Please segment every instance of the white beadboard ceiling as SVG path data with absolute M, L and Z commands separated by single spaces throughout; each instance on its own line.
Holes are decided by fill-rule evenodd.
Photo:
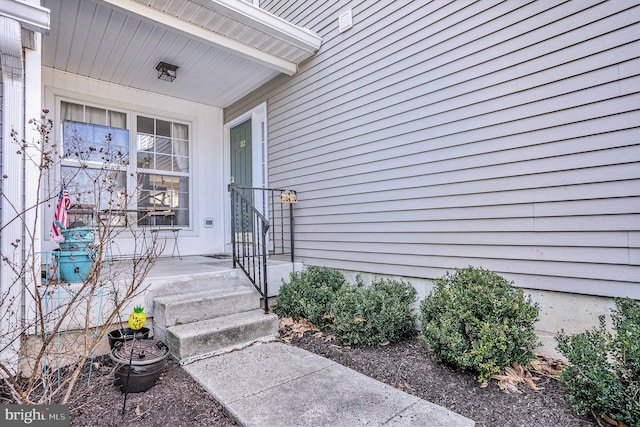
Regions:
M 313 55 L 320 47 L 320 38 L 309 31 L 295 26 L 240 0 L 43 0 L 43 6 L 51 10 L 51 31 L 43 37 L 43 66 L 120 85 L 153 92 L 215 106 L 225 107 L 282 73 L 293 74 L 298 64 Z M 170 82 L 157 79 L 156 65 L 161 61 L 179 66 L 176 81 Z

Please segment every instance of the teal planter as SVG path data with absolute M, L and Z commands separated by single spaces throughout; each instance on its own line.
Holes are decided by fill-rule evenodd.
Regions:
M 56 254 L 59 273 L 62 281 L 70 283 L 80 283 L 85 281 L 89 276 L 93 262 L 93 253 L 85 251 L 62 251 Z
M 95 250 L 94 239 L 86 239 L 76 240 L 68 239 L 63 242 L 59 242 L 60 250 L 64 252 L 76 252 L 81 251 L 88 252 L 92 252 Z
M 96 230 L 94 228 L 84 227 L 79 228 L 74 228 L 62 229 L 61 233 L 65 239 L 65 241 L 69 240 L 76 241 L 86 241 L 93 242 L 95 238 L 96 234 Z

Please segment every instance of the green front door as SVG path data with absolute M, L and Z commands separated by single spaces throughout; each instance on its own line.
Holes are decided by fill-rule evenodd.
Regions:
M 246 121 L 230 129 L 231 159 L 231 178 L 233 183 L 238 186 L 245 187 L 252 187 L 252 152 L 251 119 Z
M 252 138 L 251 131 L 252 123 L 250 119 L 230 129 L 231 175 L 231 182 L 240 187 L 253 187 L 252 166 Z M 245 241 L 253 228 L 251 221 L 244 220 L 239 216 L 242 212 L 236 211 L 236 218 L 231 219 L 236 223 L 236 241 Z M 253 190 L 244 190 L 242 194 L 253 204 Z

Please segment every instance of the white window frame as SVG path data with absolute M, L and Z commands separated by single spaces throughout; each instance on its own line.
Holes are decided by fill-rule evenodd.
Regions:
M 91 103 L 72 99 L 61 99 L 57 105 L 58 111 L 56 112 L 57 124 L 60 134 L 58 147 L 60 158 L 60 168 L 57 172 L 58 180 L 58 185 L 66 184 L 68 186 L 73 184 L 70 182 L 62 182 L 65 178 L 62 173 L 62 168 L 76 168 L 82 171 L 84 163 L 86 170 L 99 171 L 104 167 L 105 163 L 92 160 L 84 160 L 71 157 L 65 157 L 65 152 L 68 148 L 65 142 L 64 124 L 67 122 L 83 124 L 90 126 L 98 126 L 117 130 L 120 129 L 128 131 L 128 139 L 127 144 L 129 160 L 128 164 L 119 166 L 115 163 L 109 163 L 110 170 L 116 170 L 124 174 L 124 185 L 123 190 L 130 194 L 131 187 L 129 178 L 131 163 L 131 148 L 130 112 L 123 109 L 109 108 Z M 71 120 L 65 120 L 62 116 L 62 103 L 74 104 L 83 107 L 83 121 Z M 86 108 L 93 108 L 101 110 L 105 110 L 105 119 L 104 123 L 92 123 L 86 120 Z M 124 127 L 108 126 L 107 121 L 109 111 L 124 115 Z M 72 205 L 76 202 L 75 195 L 71 194 Z M 59 188 L 49 189 L 51 195 L 55 191 L 59 191 Z M 101 206 L 101 208 L 108 208 L 108 206 Z M 80 199 L 80 204 L 84 201 Z
M 126 114 L 126 128 L 129 132 L 129 162 L 127 167 L 123 170 L 126 174 L 126 185 L 128 193 L 134 195 L 132 208 L 137 208 L 137 181 L 138 177 L 136 140 L 137 136 L 137 117 L 142 116 L 188 126 L 189 162 L 187 175 L 189 180 L 188 193 L 188 208 L 187 225 L 177 226 L 188 230 L 193 228 L 193 211 L 194 207 L 193 194 L 193 183 L 194 177 L 193 162 L 194 128 L 192 122 L 182 119 L 169 117 L 142 109 L 121 108 L 107 103 L 97 103 L 64 95 L 57 95 L 55 105 L 54 122 L 57 130 L 58 147 L 62 156 L 63 147 L 63 135 L 62 128 L 64 121 L 62 114 L 62 103 L 64 102 Z M 59 167 L 55 172 L 54 182 L 49 183 L 52 188 L 46 189 L 50 192 L 59 191 L 59 184 L 62 179 Z M 59 166 L 77 166 L 79 162 L 69 159 L 62 159 Z M 164 174 L 165 171 L 155 170 L 159 174 Z
M 139 173 L 145 173 L 155 175 L 160 175 L 180 177 L 187 177 L 188 181 L 188 196 L 189 200 L 187 210 L 186 224 L 173 224 L 179 228 L 188 229 L 192 227 L 193 191 L 192 193 L 193 183 L 193 169 L 192 165 L 193 149 L 193 128 L 190 123 L 176 119 L 172 119 L 155 114 L 151 114 L 140 112 L 133 112 L 131 120 L 134 124 L 134 130 L 132 138 L 132 161 L 131 161 L 134 177 L 135 175 L 137 180 Z M 143 117 L 167 122 L 174 124 L 184 125 L 187 127 L 188 137 L 187 141 L 188 147 L 188 170 L 186 173 L 155 169 L 140 168 L 137 164 L 137 157 L 138 153 L 137 148 L 138 126 L 137 128 L 138 117 Z M 138 191 L 136 187 L 136 201 L 138 201 Z M 135 154 L 135 161 L 133 158 Z

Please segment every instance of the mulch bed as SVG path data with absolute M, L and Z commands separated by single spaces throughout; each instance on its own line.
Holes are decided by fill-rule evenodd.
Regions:
M 71 426 L 114 427 L 148 426 L 205 427 L 222 427 L 236 425 L 223 412 L 222 407 L 185 371 L 175 362 L 169 360 L 157 383 L 144 393 L 128 393 L 124 416 L 122 415 L 124 395 L 114 384 L 111 363 L 105 361 L 105 365 L 99 364 L 91 382 L 92 386 L 84 402 L 71 404 Z
M 519 385 L 520 393 L 509 393 L 499 389 L 497 381 L 491 380 L 486 387 L 481 387 L 473 375 L 457 371 L 441 363 L 434 361 L 433 353 L 424 342 L 415 337 L 399 343 L 382 346 L 344 346 L 330 328 L 320 332 L 308 331 L 290 334 L 284 338 L 291 344 L 330 359 L 375 379 L 465 416 L 475 421 L 477 426 L 598 426 L 591 418 L 578 416 L 571 408 L 565 391 L 558 380 L 541 376 L 535 383 L 542 390 L 534 391 L 524 384 Z
M 225 427 L 236 425 L 223 412 L 222 408 L 189 374 L 173 361 L 168 362 L 156 384 L 145 392 L 128 394 L 125 411 L 123 415 L 124 394 L 114 384 L 113 364 L 108 357 L 100 357 L 94 361 L 90 384 L 87 388 L 87 380 L 88 368 L 83 373 L 83 378 L 77 383 L 73 398 L 69 405 L 71 426 L 94 427 L 156 427 L 160 426 L 173 427 Z M 6 404 L 8 396 L 0 383 L 0 404 Z
M 381 346 L 344 346 L 331 330 L 298 329 L 294 334 L 288 326 L 283 331 L 283 341 L 325 357 L 406 392 L 442 406 L 474 420 L 478 426 L 598 426 L 589 418 L 576 415 L 568 403 L 565 390 L 557 380 L 543 377 L 534 382 L 543 390 L 534 391 L 522 383 L 518 387 L 520 393 L 508 393 L 500 389 L 497 381 L 493 380 L 483 388 L 471 374 L 459 372 L 434 360 L 432 352 L 425 344 L 414 337 L 400 343 Z M 71 426 L 118 427 L 130 426 L 223 427 L 235 425 L 224 413 L 221 406 L 175 362 L 169 361 L 162 375 L 154 387 L 143 393 L 128 394 L 125 414 L 122 413 L 124 395 L 114 386 L 112 367 L 107 357 L 95 361 L 90 389 L 85 389 L 86 380 L 80 383 L 83 395 L 70 404 Z

